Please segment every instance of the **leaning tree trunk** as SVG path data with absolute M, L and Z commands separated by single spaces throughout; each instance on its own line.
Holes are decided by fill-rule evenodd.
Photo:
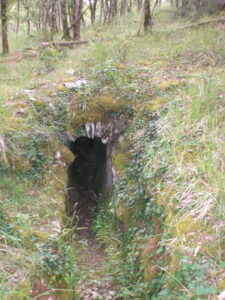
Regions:
M 67 39 L 65 40 L 69 40 L 71 39 L 69 30 L 68 26 L 67 15 L 66 0 L 62 0 L 60 1 L 61 9 L 61 15 L 63 31 L 63 38 Z
M 3 54 L 7 54 L 9 53 L 8 38 L 7 21 L 7 0 L 1 0 L 1 11 L 2 29 L 2 42 Z
M 145 33 L 149 32 L 150 28 L 151 30 L 152 22 L 151 15 L 150 4 L 150 0 L 145 0 L 144 3 L 144 31 Z
M 83 0 L 73 0 L 73 4 L 72 19 L 73 37 L 74 40 L 76 40 L 80 39 L 80 28 L 82 12 Z

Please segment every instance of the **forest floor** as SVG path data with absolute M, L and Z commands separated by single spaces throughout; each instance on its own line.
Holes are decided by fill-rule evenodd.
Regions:
M 78 288 L 77 292 L 81 300 L 86 300 L 103 299 L 107 300 L 114 299 L 120 299 L 115 297 L 116 293 L 112 283 L 112 278 L 110 281 L 109 275 L 105 274 L 104 270 L 104 265 L 106 262 L 107 258 L 104 252 L 104 248 L 97 241 L 94 235 L 89 230 L 84 233 L 78 234 L 79 241 L 82 245 L 83 250 L 79 253 L 78 258 L 78 266 L 84 275 L 83 277 L 81 274 L 81 279 L 78 283 Z

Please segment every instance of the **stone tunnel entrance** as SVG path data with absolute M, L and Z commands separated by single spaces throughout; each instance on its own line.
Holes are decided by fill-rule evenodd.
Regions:
M 74 141 L 70 142 L 70 149 L 75 157 L 73 162 L 68 169 L 68 190 L 66 207 L 67 213 L 80 227 L 89 227 L 98 209 L 98 204 L 101 200 L 105 200 L 109 197 L 112 190 L 113 181 L 112 168 L 112 148 L 109 142 L 108 144 L 103 143 L 101 138 L 97 137 L 92 138 L 85 136 L 81 136 Z

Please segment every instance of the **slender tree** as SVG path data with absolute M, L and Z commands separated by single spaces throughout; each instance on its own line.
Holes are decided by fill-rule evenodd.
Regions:
M 58 32 L 57 21 L 57 0 L 51 0 L 51 33 L 53 38 L 54 34 Z
M 61 11 L 61 15 L 63 31 L 63 38 L 67 39 L 65 40 L 69 40 L 71 39 L 68 25 L 67 14 L 67 5 L 66 0 L 60 0 Z
M 110 0 L 109 13 L 108 20 L 109 22 L 113 20 L 117 14 L 117 0 Z
M 137 3 L 138 11 L 141 11 L 143 3 L 143 1 L 141 0 L 137 0 Z
M 73 0 L 72 20 L 73 35 L 73 39 L 76 40 L 80 39 L 80 27 L 82 14 L 83 0 Z
M 121 16 L 124 15 L 127 9 L 128 3 L 127 5 L 127 0 L 121 0 L 120 13 Z
M 144 32 L 146 33 L 151 29 L 152 23 L 151 15 L 150 4 L 150 0 L 145 0 L 144 3 L 144 25 L 143 23 L 144 27 Z
M 7 54 L 9 53 L 8 38 L 7 19 L 7 0 L 1 0 L 1 11 L 2 29 L 2 42 L 3 54 Z
M 17 0 L 17 10 L 16 25 L 16 36 L 18 36 L 20 24 L 20 0 Z
M 97 4 L 97 0 L 89 0 L 89 5 L 91 16 L 91 23 L 93 24 L 95 23 L 96 11 Z

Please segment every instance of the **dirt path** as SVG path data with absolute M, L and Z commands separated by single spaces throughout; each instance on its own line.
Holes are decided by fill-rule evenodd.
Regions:
M 106 258 L 105 255 L 104 250 L 97 242 L 93 234 L 92 234 L 89 229 L 79 234 L 78 236 L 83 249 L 81 250 L 78 261 L 78 265 L 83 275 L 78 285 L 78 293 L 81 300 L 90 300 L 94 299 L 101 300 L 106 300 L 115 299 L 115 290 L 112 284 L 111 284 L 109 275 L 105 274 L 103 267 L 104 262 Z

